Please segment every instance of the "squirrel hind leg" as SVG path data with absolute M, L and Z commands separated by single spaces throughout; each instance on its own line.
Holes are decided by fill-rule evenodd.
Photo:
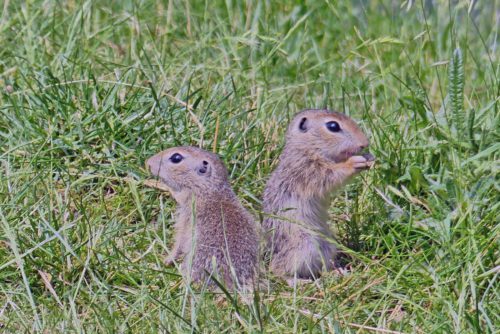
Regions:
M 286 248 L 282 248 L 278 253 L 273 254 L 270 265 L 271 271 L 275 274 L 282 277 L 296 277 L 300 279 L 318 279 L 322 272 L 326 271 L 330 271 L 334 269 L 334 260 L 336 249 L 332 243 L 322 240 L 318 243 L 309 236 L 299 238 L 289 243 Z

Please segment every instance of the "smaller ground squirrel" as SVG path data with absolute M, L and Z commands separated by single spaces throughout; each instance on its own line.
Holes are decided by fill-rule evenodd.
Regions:
M 230 185 L 226 168 L 217 155 L 194 147 L 173 147 L 155 155 L 146 161 L 147 168 L 167 186 L 178 205 L 176 215 L 174 247 L 165 263 L 169 264 L 184 257 L 181 269 L 192 281 L 213 285 L 210 280 L 211 275 L 216 276 L 224 282 L 228 288 L 243 287 L 251 289 L 256 277 L 258 265 L 258 249 L 259 245 L 258 226 L 253 218 L 240 203 Z
M 265 188 L 263 201 L 264 211 L 268 216 L 264 221 L 267 239 L 266 251 L 271 257 L 270 268 L 275 274 L 289 279 L 294 277 L 305 279 L 318 277 L 321 271 L 333 269 L 336 247 L 332 242 L 334 236 L 327 223 L 329 206 L 332 192 L 340 189 L 352 176 L 372 166 L 374 158 L 371 154 L 358 155 L 370 144 L 367 137 L 350 117 L 340 113 L 327 110 L 305 110 L 296 115 L 288 128 L 285 145 L 280 157 L 278 166 L 269 179 Z

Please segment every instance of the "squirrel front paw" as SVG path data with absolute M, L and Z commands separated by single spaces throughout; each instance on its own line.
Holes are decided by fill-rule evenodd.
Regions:
M 174 252 L 165 258 L 164 263 L 167 266 L 172 266 L 176 264 L 174 263 L 180 263 L 183 259 L 185 255 L 184 253 L 180 252 Z
M 371 168 L 373 166 L 375 158 L 369 153 L 366 154 L 362 156 L 353 156 L 348 159 L 347 158 L 346 164 L 357 172 Z
M 174 264 L 177 259 L 173 256 L 172 255 L 168 256 L 164 261 L 164 263 L 166 266 L 170 266 L 174 265 Z

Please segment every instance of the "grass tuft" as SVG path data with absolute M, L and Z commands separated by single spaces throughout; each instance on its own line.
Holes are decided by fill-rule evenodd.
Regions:
M 464 104 L 463 100 L 464 80 L 464 74 L 462 54 L 460 47 L 454 50 L 449 66 L 449 86 L 448 91 L 451 107 L 450 109 L 452 117 L 452 123 L 455 127 L 458 140 L 463 140 L 465 125 Z

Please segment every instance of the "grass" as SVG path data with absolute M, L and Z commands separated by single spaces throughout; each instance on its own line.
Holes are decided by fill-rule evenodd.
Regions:
M 500 86 L 498 1 L 271 1 L 119 1 L 111 3 L 86 1 L 4 1 L 0 19 L 0 332 L 143 332 L 398 333 L 492 333 L 500 331 L 499 248 L 499 100 Z M 176 269 L 162 264 L 172 239 L 173 201 L 168 195 L 141 185 L 148 176 L 143 168 L 146 157 L 173 145 L 196 145 L 219 153 L 229 168 L 234 188 L 245 205 L 259 218 L 262 192 L 267 177 L 276 165 L 287 123 L 296 111 L 309 107 L 328 107 L 345 112 L 360 121 L 371 138 L 373 154 L 378 158 L 377 167 L 361 176 L 337 196 L 331 206 L 331 220 L 344 250 L 350 254 L 351 274 L 341 277 L 328 273 L 317 283 L 293 289 L 271 276 L 272 289 L 258 293 L 251 305 L 187 287 Z

